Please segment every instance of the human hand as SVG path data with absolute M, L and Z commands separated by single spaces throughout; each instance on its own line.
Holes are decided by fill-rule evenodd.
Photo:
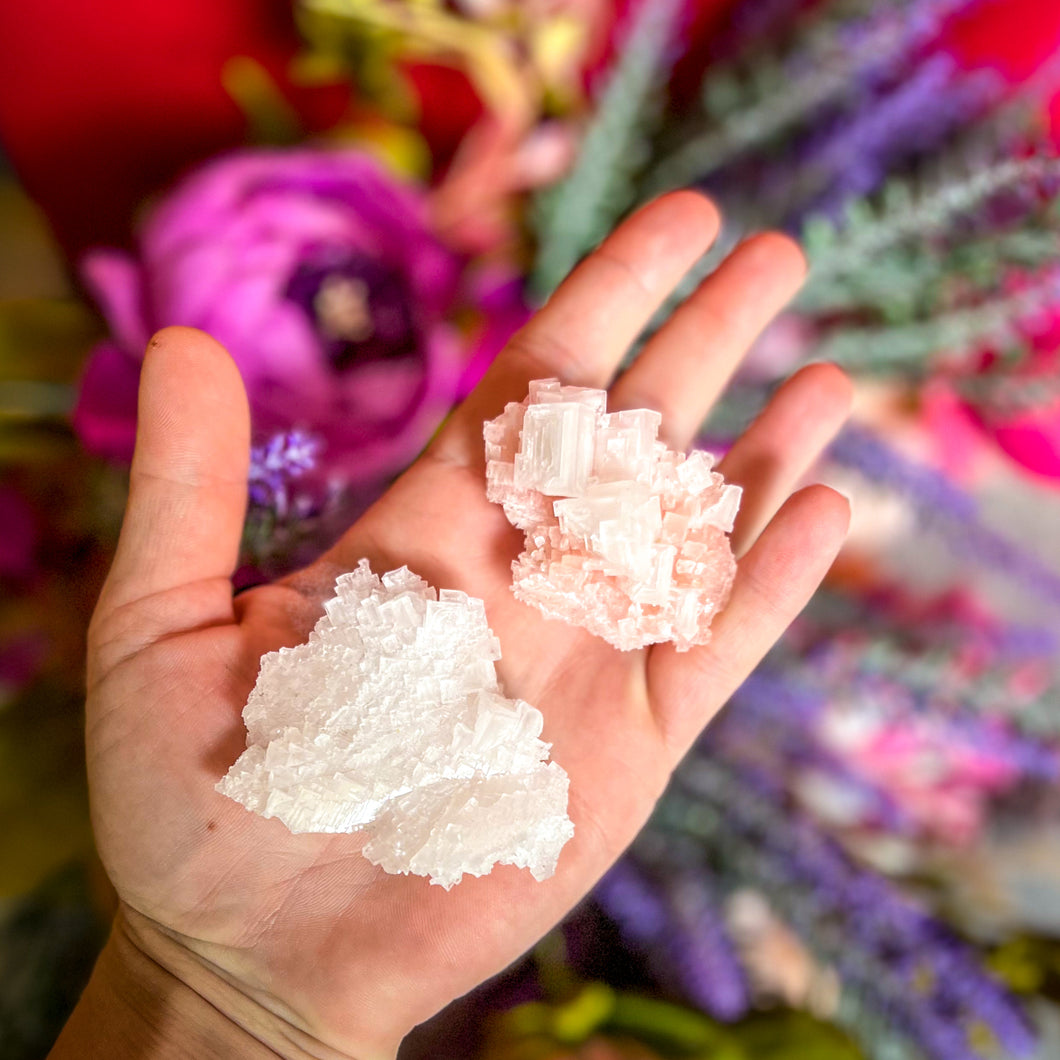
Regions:
M 411 1027 L 515 959 L 573 906 L 632 840 L 691 742 L 806 603 L 841 545 L 849 516 L 845 500 L 821 485 L 788 496 L 847 414 L 851 390 L 843 374 L 827 365 L 808 366 L 787 383 L 725 457 L 721 471 L 746 491 L 732 542 L 741 560 L 733 593 L 709 644 L 680 655 L 667 645 L 626 653 L 516 601 L 508 586 L 523 536 L 485 496 L 482 425 L 541 376 L 583 386 L 607 386 L 628 344 L 717 233 L 717 214 L 707 199 L 680 191 L 648 205 L 607 238 L 511 343 L 425 453 L 322 559 L 298 573 L 232 598 L 231 582 L 244 517 L 249 429 L 245 394 L 234 364 L 213 340 L 189 329 L 168 329 L 154 338 L 145 361 L 129 501 L 118 551 L 90 629 L 87 737 L 93 816 L 99 851 L 121 901 L 112 964 L 132 961 L 192 1021 L 202 1000 L 202 1041 L 219 1021 L 241 1037 L 240 1055 L 388 1058 Z M 405 564 L 436 587 L 457 588 L 482 599 L 504 655 L 497 667 L 504 689 L 541 709 L 553 758 L 569 773 L 574 838 L 563 850 L 555 876 L 543 883 L 509 865 L 445 891 L 420 877 L 389 876 L 360 856 L 360 835 L 293 835 L 277 820 L 258 817 L 213 789 L 246 744 L 241 712 L 264 652 L 305 640 L 339 574 L 366 556 L 377 573 Z M 684 448 L 755 335 L 796 290 L 805 269 L 800 252 L 786 237 L 767 233 L 744 243 L 650 341 L 634 365 L 611 386 L 609 408 L 658 408 L 668 445 Z M 157 1055 L 213 1055 L 156 1041 Z M 132 1006 L 151 1006 L 150 989 Z

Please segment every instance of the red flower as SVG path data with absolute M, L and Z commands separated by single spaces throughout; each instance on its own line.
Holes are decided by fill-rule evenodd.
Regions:
M 1039 0 L 980 0 L 964 15 L 954 20 L 949 35 L 954 52 L 969 66 L 988 65 L 1000 71 L 1013 84 L 1026 79 L 1050 57 L 1060 43 L 1060 6 Z
M 1027 80 L 1060 49 L 1060 5 L 1048 0 L 980 0 L 966 15 L 955 20 L 949 35 L 952 51 L 966 67 L 987 67 L 995 69 L 1011 84 L 1016 85 Z M 1051 109 L 1054 137 L 1060 134 L 1060 79 L 1054 76 Z
M 222 72 L 233 57 L 250 56 L 271 72 L 310 130 L 331 126 L 347 104 L 345 88 L 298 90 L 286 83 L 286 68 L 298 45 L 288 0 L 182 0 L 178 3 L 141 3 L 136 0 L 99 0 L 91 5 L 70 0 L 39 0 L 33 3 L 0 4 L 0 142 L 27 190 L 44 209 L 59 240 L 73 259 L 89 245 L 128 245 L 135 210 L 145 197 L 170 183 L 179 172 L 217 152 L 246 141 L 246 119 L 223 86 Z

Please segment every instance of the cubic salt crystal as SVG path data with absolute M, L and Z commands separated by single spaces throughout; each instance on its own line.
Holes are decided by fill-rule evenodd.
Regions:
M 513 486 L 522 489 L 531 489 L 550 496 L 576 496 L 585 489 L 593 464 L 593 451 L 596 416 L 591 408 L 577 402 L 551 402 L 528 408 L 522 424 L 520 448 L 515 457 L 513 473 Z
M 306 643 L 266 654 L 243 713 L 248 732 L 247 747 L 216 788 L 263 817 L 277 817 L 293 832 L 365 832 L 364 855 L 390 873 L 417 873 L 448 889 L 466 873 L 482 876 L 498 863 L 527 867 L 538 880 L 553 875 L 560 850 L 574 832 L 567 814 L 568 775 L 548 759 L 550 745 L 541 740 L 543 715 L 524 701 L 503 696 L 493 663 L 500 658 L 500 645 L 488 627 L 483 602 L 456 590 L 436 591 L 405 567 L 377 578 L 363 559 L 356 570 L 343 575 Z
M 735 573 L 735 561 L 728 541 L 742 493 L 713 469 L 713 456 L 698 450 L 686 455 L 667 448 L 658 438 L 660 413 L 644 409 L 607 413 L 605 390 L 563 386 L 556 380 L 531 381 L 527 400 L 509 404 L 501 415 L 485 424 L 487 499 L 502 504 L 510 522 L 527 533 L 524 550 L 513 564 L 514 595 L 548 615 L 583 626 L 624 651 L 671 640 L 679 652 L 709 641 L 711 619 L 727 602 Z

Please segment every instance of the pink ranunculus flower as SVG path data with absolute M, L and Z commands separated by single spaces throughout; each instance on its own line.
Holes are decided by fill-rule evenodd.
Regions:
M 526 315 L 517 289 L 506 275 L 484 292 L 482 281 L 432 233 L 425 198 L 360 151 L 301 150 L 243 152 L 221 158 L 192 174 L 150 214 L 141 232 L 137 257 L 103 249 L 88 255 L 83 272 L 110 325 L 111 337 L 94 350 L 85 370 L 73 419 L 87 448 L 110 459 L 129 460 L 134 442 L 137 377 L 146 343 L 157 328 L 175 324 L 201 327 L 226 346 L 244 375 L 257 437 L 288 430 L 308 430 L 322 443 L 318 468 L 334 484 L 369 491 L 413 459 L 475 373 Z

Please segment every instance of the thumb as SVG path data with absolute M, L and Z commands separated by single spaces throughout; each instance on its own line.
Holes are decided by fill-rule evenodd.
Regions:
M 117 623 L 117 630 L 129 628 L 142 643 L 170 633 L 232 619 L 231 575 L 236 565 L 245 513 L 249 454 L 249 414 L 246 394 L 237 367 L 222 346 L 205 334 L 191 328 L 171 327 L 160 332 L 149 342 L 141 374 L 136 445 L 130 476 L 130 490 L 117 551 L 93 621 L 97 628 L 119 613 L 130 620 Z

